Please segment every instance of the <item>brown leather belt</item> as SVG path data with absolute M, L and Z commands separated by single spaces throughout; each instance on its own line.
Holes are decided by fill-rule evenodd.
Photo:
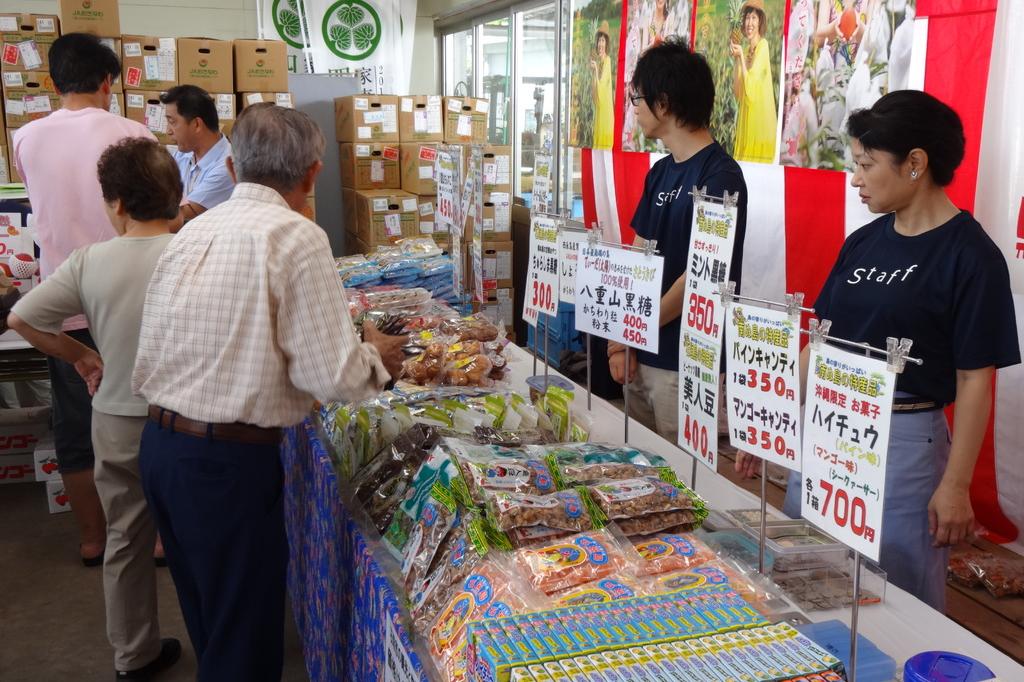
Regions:
M 232 441 L 256 445 L 278 444 L 281 439 L 281 429 L 264 427 L 241 423 L 210 423 L 192 420 L 174 412 L 152 405 L 149 408 L 149 418 L 163 428 L 169 428 L 176 432 L 203 438 L 211 438 L 215 440 Z
M 916 402 L 894 402 L 893 407 L 893 412 L 920 412 L 938 409 L 941 407 L 936 401 L 920 401 Z

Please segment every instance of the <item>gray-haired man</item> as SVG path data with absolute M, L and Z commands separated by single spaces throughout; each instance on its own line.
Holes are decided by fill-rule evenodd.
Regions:
M 281 497 L 280 427 L 295 424 L 308 414 L 314 401 L 359 400 L 379 392 L 399 370 L 403 340 L 365 328 L 363 344 L 357 337 L 324 231 L 298 213 L 320 169 L 325 138 L 307 114 L 267 104 L 247 108 L 235 123 L 230 169 L 238 183 L 230 199 L 188 223 L 160 259 L 148 289 L 132 386 L 151 405 L 141 444 L 140 465 L 146 495 L 159 528 L 185 620 L 199 662 L 198 681 L 281 679 L 285 576 L 287 557 Z

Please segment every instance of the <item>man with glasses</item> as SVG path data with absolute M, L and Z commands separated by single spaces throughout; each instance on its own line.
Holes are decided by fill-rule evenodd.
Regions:
M 648 139 L 660 139 L 670 154 L 656 163 L 646 177 L 644 192 L 631 223 L 637 234 L 637 246 L 654 239 L 665 260 L 661 307 L 659 353 L 631 352 L 627 366 L 625 346 L 609 342 L 608 352 L 611 375 L 619 383 L 629 382 L 631 416 L 672 442 L 678 441 L 678 349 L 693 208 L 690 190 L 695 186 L 705 188 L 710 195 L 739 192 L 737 231 L 729 279 L 740 281 L 748 194 L 740 167 L 711 136 L 708 129 L 714 104 L 714 84 L 710 68 L 703 57 L 690 51 L 685 42 L 671 39 L 646 51 L 639 59 L 630 87 L 630 100 L 636 111 L 637 122 Z

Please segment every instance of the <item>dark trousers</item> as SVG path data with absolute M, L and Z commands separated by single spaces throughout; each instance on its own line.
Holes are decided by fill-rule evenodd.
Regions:
M 74 473 L 92 469 L 95 461 L 91 433 L 92 400 L 85 382 L 71 364 L 47 355 L 47 361 L 51 385 L 52 403 L 52 417 L 56 455 L 61 473 Z M 67 335 L 93 349 L 97 348 L 88 329 L 68 331 Z
M 140 453 L 140 467 L 145 495 L 161 536 L 188 632 L 198 659 L 198 682 L 225 682 L 233 680 L 278 682 L 281 678 L 283 661 L 283 633 L 287 548 L 284 526 L 282 488 L 283 475 L 278 445 L 253 445 L 191 436 L 163 428 L 150 419 L 143 432 Z

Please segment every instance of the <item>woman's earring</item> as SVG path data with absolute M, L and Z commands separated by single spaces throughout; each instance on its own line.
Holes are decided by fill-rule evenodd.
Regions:
M 918 176 L 918 172 L 916 170 L 912 170 L 910 175 L 912 180 L 916 180 Z

